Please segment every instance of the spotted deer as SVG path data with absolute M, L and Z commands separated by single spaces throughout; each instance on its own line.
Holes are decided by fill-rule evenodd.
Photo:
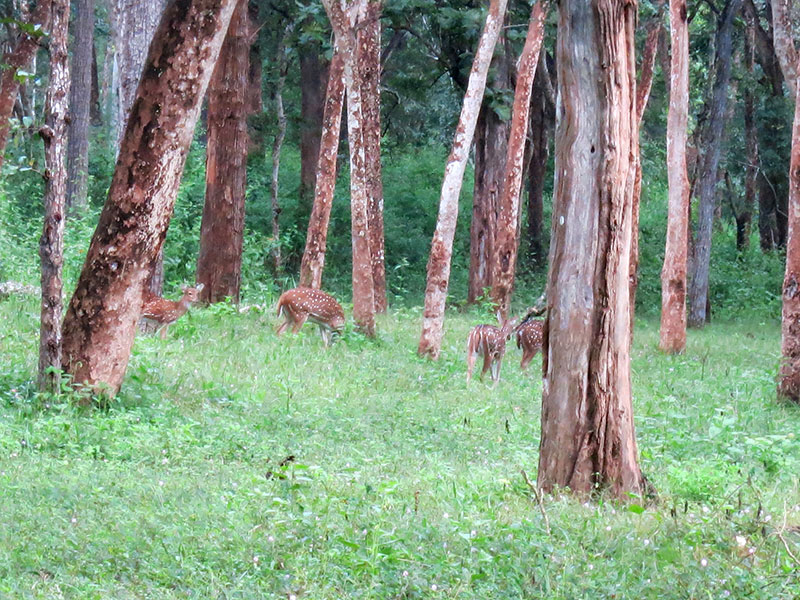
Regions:
M 300 286 L 283 293 L 278 300 L 277 311 L 277 316 L 283 316 L 285 320 L 279 327 L 276 332 L 278 336 L 284 333 L 288 327 L 292 325 L 292 333 L 297 333 L 305 322 L 309 320 L 318 324 L 321 335 L 326 347 L 330 345 L 331 339 L 333 333 L 339 334 L 345 327 L 345 316 L 341 306 L 331 295 L 314 288 Z
M 467 383 L 470 382 L 473 368 L 478 355 L 483 356 L 483 365 L 480 377 L 481 381 L 486 372 L 490 369 L 493 382 L 493 389 L 498 384 L 501 364 L 505 352 L 506 342 L 513 332 L 517 319 L 503 322 L 500 327 L 484 324 L 476 326 L 470 331 L 467 342 Z
M 165 340 L 168 327 L 186 313 L 190 305 L 198 301 L 199 295 L 205 285 L 201 283 L 194 287 L 182 286 L 183 295 L 179 301 L 170 301 L 145 289 L 143 297 L 140 323 L 147 323 L 153 325 L 156 331 L 160 330 L 160 337 Z
M 530 318 L 523 321 L 516 329 L 516 337 L 517 347 L 523 350 L 523 354 L 520 366 L 522 370 L 525 370 L 536 355 L 542 349 L 543 337 L 544 320 Z

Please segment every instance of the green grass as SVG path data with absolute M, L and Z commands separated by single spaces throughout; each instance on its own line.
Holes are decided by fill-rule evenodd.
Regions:
M 716 323 L 702 332 L 691 332 L 686 354 L 671 358 L 657 352 L 657 322 L 639 321 L 632 367 L 641 466 L 658 491 L 658 501 L 645 507 L 638 499 L 629 507 L 610 502 L 583 504 L 567 496 L 545 499 L 550 532 L 519 470 L 535 477 L 538 453 L 541 382 L 539 356 L 524 375 L 519 370 L 520 351 L 510 348 L 497 390 L 479 382 L 465 386 L 464 341 L 469 327 L 483 318 L 477 313 L 449 314 L 442 358 L 435 363 L 415 357 L 421 310 L 401 309 L 380 320 L 380 339 L 371 342 L 350 331 L 327 352 L 311 327 L 295 337 L 275 338 L 272 308 L 239 314 L 230 305 L 193 311 L 171 328 L 168 339 L 138 338 L 122 394 L 106 408 L 83 409 L 64 401 L 45 404 L 32 394 L 37 340 L 37 303 L 18 299 L 0 303 L 0 433 L 0 598 L 475 598 L 798 598 L 798 570 L 777 533 L 800 556 L 800 439 L 800 409 L 774 399 L 780 330 L 776 322 Z

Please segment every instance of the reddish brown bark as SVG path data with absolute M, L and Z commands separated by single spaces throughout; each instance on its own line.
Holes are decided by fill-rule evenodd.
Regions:
M 772 0 L 770 4 L 772 12 L 773 38 L 775 53 L 785 80 L 791 95 L 794 96 L 797 76 L 797 56 L 792 33 L 792 17 L 791 13 L 792 5 L 791 0 Z
M 688 127 L 689 93 L 689 45 L 686 0 L 670 0 L 671 61 L 670 78 L 670 101 L 667 126 L 667 159 L 669 194 L 666 245 L 662 275 L 662 304 L 660 338 L 660 347 L 664 352 L 674 353 L 683 352 L 686 342 L 686 293 L 688 248 L 687 244 L 689 200 L 690 194 L 686 154 Z
M 163 244 L 186 157 L 203 98 L 237 0 L 174 0 L 167 8 L 151 47 L 125 133 L 106 202 L 63 324 L 63 364 L 77 384 L 86 383 L 96 390 L 118 391 L 124 377 L 142 304 L 142 293 L 149 266 Z
M 45 110 L 46 122 L 41 132 L 45 147 L 45 162 L 46 168 L 44 206 L 44 225 L 39 248 L 41 263 L 41 283 L 42 287 L 38 383 L 40 391 L 58 393 L 60 388 L 61 352 L 62 278 L 64 226 L 66 205 L 67 174 L 65 165 L 68 100 L 70 81 L 67 44 L 70 7 L 69 0 L 57 0 L 53 3 L 50 36 L 50 73 Z
M 7 144 L 10 128 L 9 120 L 12 114 L 20 86 L 20 82 L 17 76 L 18 72 L 25 69 L 32 61 L 39 46 L 41 36 L 32 35 L 20 30 L 20 34 L 14 49 L 3 57 L 3 64 L 8 66 L 3 69 L 0 78 L 0 169 L 3 164 L 5 148 Z M 30 23 L 41 31 L 46 31 L 49 26 L 52 0 L 38 0 L 31 17 Z
M 427 278 L 422 331 L 417 354 L 437 359 L 440 352 L 443 334 L 444 312 L 450 273 L 452 250 L 458 211 L 458 201 L 463 181 L 463 177 L 485 88 L 486 79 L 492 56 L 503 22 L 507 0 L 491 0 L 485 24 L 474 59 L 451 152 L 446 165 L 435 232 L 427 267 Z
M 326 92 L 322 133 L 317 164 L 318 171 L 315 180 L 315 196 L 308 227 L 306 244 L 301 264 L 300 277 L 300 285 L 320 289 L 327 244 L 327 233 L 336 180 L 337 155 L 345 90 L 343 71 L 344 65 L 340 52 L 335 49 L 330 64 L 327 92 Z
M 245 207 L 247 150 L 249 142 L 247 129 L 249 77 L 249 30 L 247 0 L 239 0 L 208 88 L 206 174 L 206 195 L 201 227 L 199 251 L 196 276 L 197 282 L 204 284 L 200 297 L 200 302 L 215 303 L 230 298 L 238 304 L 240 294 L 241 272 Z
M 544 339 L 542 420 L 538 484 L 546 491 L 565 486 L 584 496 L 604 487 L 621 500 L 643 492 L 643 480 L 637 462 L 630 384 L 629 262 L 632 231 L 632 201 L 638 146 L 638 121 L 636 112 L 634 42 L 636 5 L 622 0 L 601 0 L 593 4 L 577 0 L 563 0 L 559 3 L 558 82 L 562 104 L 556 139 L 556 183 L 547 296 L 549 303 Z
M 544 23 L 547 13 L 547 0 L 539 0 L 532 7 L 528 31 L 522 53 L 519 60 L 510 134 L 502 189 L 499 201 L 497 235 L 492 264 L 492 295 L 503 320 L 508 317 L 515 272 L 518 242 L 519 206 L 524 166 L 524 152 L 529 121 L 532 87 L 543 39 Z

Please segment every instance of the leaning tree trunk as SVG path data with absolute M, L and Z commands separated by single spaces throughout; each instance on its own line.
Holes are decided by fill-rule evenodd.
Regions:
M 689 48 L 686 0 L 670 0 L 671 59 L 670 76 L 670 101 L 667 126 L 667 160 L 669 195 L 665 259 L 661 277 L 662 283 L 662 303 L 660 341 L 659 347 L 665 352 L 674 353 L 683 352 L 686 342 L 686 291 L 688 248 L 687 244 L 689 200 L 690 194 L 686 158 L 689 100 Z
M 68 0 L 53 1 L 50 36 L 50 73 L 45 110 L 46 121 L 40 132 L 44 141 L 46 170 L 44 204 L 44 225 L 39 248 L 41 263 L 41 283 L 42 287 L 39 362 L 38 381 L 40 390 L 44 392 L 59 393 L 62 362 L 61 341 L 63 240 L 66 204 L 67 175 L 65 165 L 65 140 L 67 127 L 68 100 L 70 80 L 67 43 L 70 8 Z
M 325 100 L 323 123 L 315 181 L 315 195 L 308 227 L 306 244 L 301 264 L 300 277 L 300 285 L 320 288 L 325 259 L 327 234 L 336 180 L 337 155 L 345 90 L 343 70 L 344 64 L 341 53 L 335 47 L 330 65 L 327 90 Z
M 703 138 L 703 150 L 700 162 L 700 171 L 695 189 L 695 194 L 699 201 L 696 233 L 689 288 L 689 300 L 688 323 L 689 327 L 703 327 L 707 320 L 708 293 L 711 247 L 715 200 L 715 190 L 718 179 L 718 172 L 727 106 L 727 93 L 731 70 L 732 40 L 733 21 L 739 10 L 742 0 L 728 0 L 720 16 L 716 39 L 715 62 L 715 77 L 707 125 Z
M 0 167 L 2 167 L 5 149 L 7 144 L 10 130 L 9 120 L 12 114 L 20 87 L 18 72 L 27 68 L 34 58 L 39 45 L 40 35 L 33 34 L 21 29 L 16 45 L 13 50 L 3 57 L 4 68 L 0 77 Z M 49 25 L 52 0 L 38 0 L 31 17 L 30 24 L 40 32 L 46 31 Z
M 637 5 L 623 0 L 600 0 L 594 4 L 582 0 L 560 1 L 557 58 L 561 118 L 556 133 L 556 186 L 547 294 L 549 308 L 545 325 L 543 402 L 538 484 L 546 491 L 565 486 L 584 496 L 606 486 L 619 499 L 643 492 L 643 479 L 638 466 L 631 397 L 630 360 L 629 262 L 632 231 L 632 205 L 638 137 L 635 91 L 634 34 Z
M 63 326 L 63 358 L 65 367 L 76 384 L 88 383 L 94 390 L 115 393 L 121 386 L 133 343 L 149 266 L 160 250 L 165 237 L 185 160 L 205 93 L 237 0 L 172 0 L 166 9 L 152 44 L 124 136 L 108 195 Z
M 67 207 L 81 211 L 86 208 L 88 188 L 88 163 L 90 114 L 92 98 L 93 35 L 94 27 L 94 0 L 77 0 L 75 8 L 76 18 L 74 22 L 73 49 L 69 104 L 70 119 L 68 135 L 67 160 L 68 177 L 67 188 Z
M 196 280 L 204 285 L 200 295 L 201 302 L 214 303 L 230 298 L 239 303 L 244 225 L 248 136 L 247 128 L 249 77 L 249 29 L 247 0 L 238 1 L 208 89 L 207 122 L 206 196 L 202 218 Z
M 485 24 L 474 59 L 451 152 L 446 165 L 438 215 L 427 270 L 427 278 L 422 331 L 417 353 L 437 359 L 440 352 L 443 335 L 444 312 L 450 273 L 452 250 L 458 212 L 458 202 L 467 161 L 484 92 L 486 79 L 495 45 L 503 24 L 507 0 L 491 0 Z
M 275 99 L 277 123 L 277 130 L 272 148 L 272 167 L 270 193 L 271 203 L 273 247 L 272 252 L 274 275 L 279 276 L 282 271 L 282 262 L 280 240 L 280 230 L 279 217 L 281 210 L 279 204 L 279 185 L 280 159 L 282 148 L 286 133 L 287 119 L 284 108 L 283 93 L 288 70 L 288 59 L 286 55 L 286 40 L 295 25 L 291 23 L 286 27 L 277 47 L 278 65 L 278 76 L 275 88 Z
M 524 153 L 528 126 L 532 87 L 543 39 L 544 23 L 547 12 L 547 0 L 539 0 L 532 7 L 528 31 L 522 53 L 519 60 L 510 134 L 501 194 L 499 198 L 497 232 L 492 263 L 492 298 L 497 305 L 503 319 L 508 317 L 514 281 L 518 241 L 519 207 L 524 165 Z

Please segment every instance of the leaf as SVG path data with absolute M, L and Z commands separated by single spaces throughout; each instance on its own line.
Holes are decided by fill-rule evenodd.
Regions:
M 636 504 L 632 504 L 628 506 L 628 510 L 633 513 L 637 514 L 641 514 L 645 512 L 645 508 L 640 505 Z

